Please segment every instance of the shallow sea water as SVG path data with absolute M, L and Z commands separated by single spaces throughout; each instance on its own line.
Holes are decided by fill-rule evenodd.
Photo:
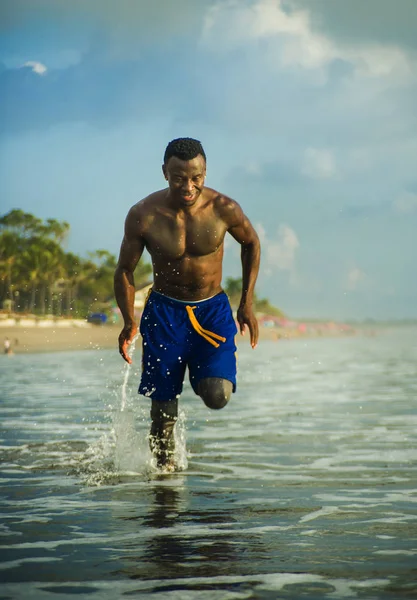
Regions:
M 6 356 L 0 356 L 0 456 L 1 462 L 0 599 L 62 599 L 77 596 L 100 599 L 160 597 L 167 600 L 288 599 L 417 599 L 417 330 L 397 330 L 370 337 L 262 342 L 254 352 L 247 344 L 240 344 L 238 390 L 225 410 L 209 412 L 186 384 L 181 401 L 181 417 L 178 426 L 178 459 L 183 471 L 168 475 L 159 474 L 152 465 L 147 445 L 149 401 L 137 395 L 141 349 L 135 351 L 133 368 L 126 368 L 115 350 Z

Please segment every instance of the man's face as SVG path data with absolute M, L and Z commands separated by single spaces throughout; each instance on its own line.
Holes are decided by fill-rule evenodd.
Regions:
M 204 158 L 200 155 L 188 161 L 184 161 L 176 157 L 171 157 L 166 164 L 163 165 L 163 172 L 165 177 L 168 182 L 171 197 L 183 205 L 190 206 L 195 203 L 203 190 L 206 171 L 206 166 Z

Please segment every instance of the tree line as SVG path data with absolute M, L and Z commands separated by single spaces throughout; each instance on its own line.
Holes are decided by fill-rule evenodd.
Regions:
M 35 314 L 84 318 L 91 312 L 108 312 L 114 304 L 113 279 L 116 263 L 116 257 L 106 250 L 102 249 L 89 253 L 87 258 L 83 258 L 73 253 L 65 251 L 64 246 L 71 226 L 66 222 L 50 219 L 43 220 L 19 209 L 14 209 L 0 218 L 0 307 L 7 311 Z M 233 308 L 237 308 L 240 300 L 243 279 L 230 277 L 226 279 L 224 288 L 230 299 Z M 135 287 L 140 288 L 151 279 L 152 267 L 142 259 L 135 270 Z M 270 304 L 267 299 L 259 299 L 255 294 L 254 303 L 256 311 L 283 317 L 283 312 Z
M 228 277 L 225 282 L 224 289 L 229 298 L 232 308 L 236 310 L 238 307 L 240 302 L 242 287 L 242 278 L 238 278 Z M 280 309 L 272 305 L 268 299 L 264 298 L 259 298 L 255 291 L 253 301 L 255 313 L 256 312 L 283 318 L 285 315 Z
M 15 209 L 0 218 L 0 305 L 4 310 L 41 315 L 70 316 L 84 318 L 91 312 L 108 310 L 113 299 L 113 277 L 116 266 L 116 257 L 106 250 L 99 250 L 89 253 L 87 259 L 65 250 L 64 245 L 69 233 L 70 224 L 53 219 L 43 220 L 19 209 Z M 149 279 L 152 269 L 150 264 L 140 261 L 135 273 L 136 283 L 139 285 Z

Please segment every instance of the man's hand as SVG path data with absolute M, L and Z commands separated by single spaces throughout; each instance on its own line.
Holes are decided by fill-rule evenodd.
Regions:
M 125 325 L 120 334 L 118 339 L 119 345 L 119 352 L 123 358 L 128 364 L 132 364 L 132 360 L 128 353 L 128 348 L 137 334 L 138 330 L 138 326 L 134 323 L 129 326 Z
M 239 325 L 241 335 L 245 335 L 246 326 L 248 326 L 250 334 L 250 342 L 253 349 L 257 347 L 259 333 L 258 328 L 258 323 L 253 311 L 252 307 L 243 306 L 241 305 L 238 309 L 237 314 L 237 318 Z

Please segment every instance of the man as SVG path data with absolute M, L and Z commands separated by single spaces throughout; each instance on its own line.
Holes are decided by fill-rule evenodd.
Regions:
M 145 247 L 152 257 L 154 283 L 141 319 L 140 330 L 143 339 L 142 376 L 138 392 L 152 399 L 150 447 L 159 465 L 172 471 L 174 443 L 173 431 L 178 413 L 178 399 L 181 394 L 185 370 L 188 365 L 191 386 L 210 409 L 224 408 L 236 388 L 236 348 L 234 339 L 237 331 L 228 299 L 221 286 L 224 239 L 227 232 L 240 244 L 243 276 L 242 294 L 237 316 L 241 334 L 249 327 L 251 345 L 255 349 L 258 338 L 258 326 L 252 307 L 254 288 L 259 268 L 260 246 L 256 232 L 238 204 L 230 198 L 204 186 L 206 174 L 206 157 L 201 143 L 191 138 L 179 138 L 170 142 L 166 149 L 162 169 L 169 188 L 152 193 L 131 208 L 125 221 L 125 231 L 115 276 L 115 295 L 124 320 L 124 326 L 119 338 L 119 351 L 126 362 L 131 363 L 127 348 L 139 330 L 134 319 L 134 301 L 135 289 L 133 273 Z

